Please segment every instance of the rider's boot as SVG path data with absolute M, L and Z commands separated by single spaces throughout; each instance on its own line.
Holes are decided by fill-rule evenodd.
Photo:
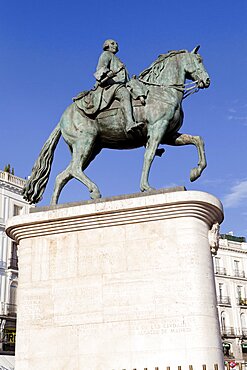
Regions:
M 124 116 L 126 123 L 126 132 L 129 133 L 137 129 L 141 129 L 144 125 L 144 123 L 142 122 L 135 122 L 133 118 L 133 111 L 131 103 L 131 99 L 129 91 L 125 88 L 121 87 L 117 92 L 117 93 L 116 97 L 120 100 L 120 102 Z
M 144 125 L 144 122 L 140 122 L 130 121 L 132 122 L 127 122 L 126 129 L 127 133 L 130 133 L 136 130 L 137 129 L 142 129 Z

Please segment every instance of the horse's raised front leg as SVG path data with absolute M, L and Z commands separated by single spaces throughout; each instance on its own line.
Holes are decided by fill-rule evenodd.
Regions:
M 149 126 L 148 129 L 148 140 L 146 145 L 146 149 L 144 157 L 144 161 L 143 165 L 140 185 L 140 189 L 142 192 L 147 191 L 154 189 L 149 185 L 149 181 L 148 181 L 150 169 L 158 147 L 165 132 L 168 124 L 169 123 L 163 120 L 160 120 L 154 124 Z
M 194 136 L 187 134 L 183 134 L 177 133 L 171 140 L 167 141 L 167 144 L 175 146 L 188 145 L 195 145 L 198 151 L 198 155 L 199 159 L 197 167 L 191 169 L 190 176 L 190 181 L 192 182 L 199 178 L 202 172 L 206 167 L 207 165 L 205 153 L 204 143 L 203 139 L 199 136 Z

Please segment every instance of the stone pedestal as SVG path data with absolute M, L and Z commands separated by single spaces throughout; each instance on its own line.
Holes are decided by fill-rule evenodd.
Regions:
M 212 259 L 208 238 L 208 233 L 214 223 L 222 221 L 223 216 L 221 203 L 210 194 L 194 191 L 182 191 L 170 192 L 161 191 L 148 194 L 142 194 L 50 208 L 27 215 L 15 217 L 8 222 L 6 233 L 19 243 L 19 271 L 16 370 L 114 370 L 153 369 L 165 370 L 167 366 L 177 370 L 179 364 L 185 370 L 191 365 L 197 370 L 205 364 L 209 370 L 217 363 L 219 370 L 223 369 L 222 347 L 217 316 L 215 288 Z

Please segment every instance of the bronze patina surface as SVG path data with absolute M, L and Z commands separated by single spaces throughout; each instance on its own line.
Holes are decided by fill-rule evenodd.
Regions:
M 90 163 L 100 152 L 102 148 L 121 149 L 130 149 L 145 146 L 145 152 L 140 185 L 141 191 L 148 191 L 152 189 L 148 181 L 150 169 L 155 155 L 163 155 L 163 148 L 158 148 L 161 143 L 174 146 L 189 145 L 195 145 L 197 149 L 199 158 L 198 165 L 190 171 L 190 180 L 195 181 L 206 167 L 206 159 L 202 137 L 185 134 L 179 132 L 183 122 L 182 100 L 188 95 L 199 89 L 207 88 L 210 84 L 209 76 L 198 53 L 199 46 L 190 52 L 186 50 L 171 51 L 166 54 L 162 54 L 146 69 L 137 77 L 132 78 L 133 84 L 127 77 L 126 67 L 120 62 L 112 63 L 117 49 L 114 43 L 115 52 L 108 49 L 104 51 L 96 72 L 97 85 L 95 89 L 90 92 L 84 94 L 66 109 L 59 122 L 45 143 L 35 164 L 23 191 L 24 198 L 31 203 L 36 203 L 40 201 L 49 178 L 54 152 L 61 135 L 70 148 L 72 157 L 71 161 L 67 168 L 57 176 L 51 203 L 53 205 L 57 204 L 61 190 L 70 179 L 75 178 L 84 184 L 88 189 L 93 200 L 101 197 L 98 186 L 89 178 L 85 175 L 84 171 Z M 100 103 L 95 111 L 86 112 L 78 106 L 77 101 L 86 97 L 99 87 L 101 91 L 101 100 L 105 91 L 111 90 L 110 97 L 105 107 Z M 94 98 L 88 97 L 88 104 L 94 105 Z M 193 83 L 185 84 L 186 79 L 192 80 Z M 118 94 L 119 90 L 124 97 L 120 98 Z M 128 101 L 128 106 L 126 109 L 126 101 Z

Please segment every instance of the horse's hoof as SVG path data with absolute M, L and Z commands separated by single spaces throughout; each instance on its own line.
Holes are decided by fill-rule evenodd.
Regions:
M 199 178 L 201 174 L 198 168 L 193 168 L 190 173 L 190 181 L 193 182 Z
M 56 206 L 58 202 L 58 200 L 56 199 L 51 199 L 50 204 L 50 206 Z
M 97 190 L 90 192 L 90 198 L 93 199 L 97 199 L 101 198 L 101 193 Z
M 157 190 L 155 188 L 148 186 L 146 187 L 141 187 L 140 191 L 141 189 L 141 192 L 147 192 Z

